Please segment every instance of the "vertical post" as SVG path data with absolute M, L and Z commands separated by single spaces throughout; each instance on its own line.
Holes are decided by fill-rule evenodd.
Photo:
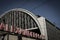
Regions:
M 18 40 L 22 40 L 22 35 L 18 35 Z
M 7 40 L 9 40 L 9 34 L 7 34 Z

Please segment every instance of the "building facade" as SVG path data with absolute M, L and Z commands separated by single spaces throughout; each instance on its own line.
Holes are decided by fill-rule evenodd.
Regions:
M 58 30 L 55 26 L 55 25 L 50 22 L 46 19 L 44 17 L 39 17 L 30 12 L 30 11 L 21 8 L 12 9 L 4 13 L 0 16 L 0 29 L 1 29 L 2 26 L 1 25 L 4 25 L 5 28 L 4 30 L 0 30 L 0 35 L 2 35 L 0 36 L 0 40 L 59 40 L 60 39 L 60 30 Z M 5 29 L 8 29 L 9 31 L 6 31 Z M 21 32 L 21 34 L 18 33 Z M 21 30 L 23 30 L 22 32 Z M 6 25 L 6 24 L 8 24 Z M 7 25 L 9 25 L 7 26 Z M 20 30 L 20 29 L 22 29 Z M 7 28 L 6 28 L 7 27 Z M 3 28 L 2 28 L 3 29 Z M 18 28 L 19 28 L 19 29 Z M 13 30 L 14 30 L 14 31 Z M 19 30 L 20 30 L 20 31 Z M 25 31 L 26 30 L 26 31 Z M 25 33 L 25 34 L 24 34 Z

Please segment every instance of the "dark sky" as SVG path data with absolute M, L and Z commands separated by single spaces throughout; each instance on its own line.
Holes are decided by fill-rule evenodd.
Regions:
M 60 27 L 60 1 L 58 0 L 0 0 L 0 15 L 9 10 L 15 8 L 23 8 L 28 10 L 37 15 L 43 16 L 44 17 L 53 23 L 56 24 L 57 27 Z

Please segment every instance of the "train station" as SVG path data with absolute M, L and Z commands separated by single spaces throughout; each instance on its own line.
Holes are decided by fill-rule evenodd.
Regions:
M 58 28 L 52 23 L 44 17 L 42 16 L 36 15 L 33 13 L 25 9 L 21 8 L 14 8 L 16 9 L 12 9 L 7 11 L 1 15 L 0 16 L 0 40 L 59 40 L 60 38 L 60 29 Z

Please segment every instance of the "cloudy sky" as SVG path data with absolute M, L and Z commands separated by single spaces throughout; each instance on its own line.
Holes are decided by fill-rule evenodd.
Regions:
M 30 11 L 36 15 L 39 15 L 44 17 L 53 23 L 57 25 L 56 26 L 60 28 L 60 1 L 58 0 L 0 0 L 0 15 L 9 10 L 15 8 L 22 8 L 26 9 Z

